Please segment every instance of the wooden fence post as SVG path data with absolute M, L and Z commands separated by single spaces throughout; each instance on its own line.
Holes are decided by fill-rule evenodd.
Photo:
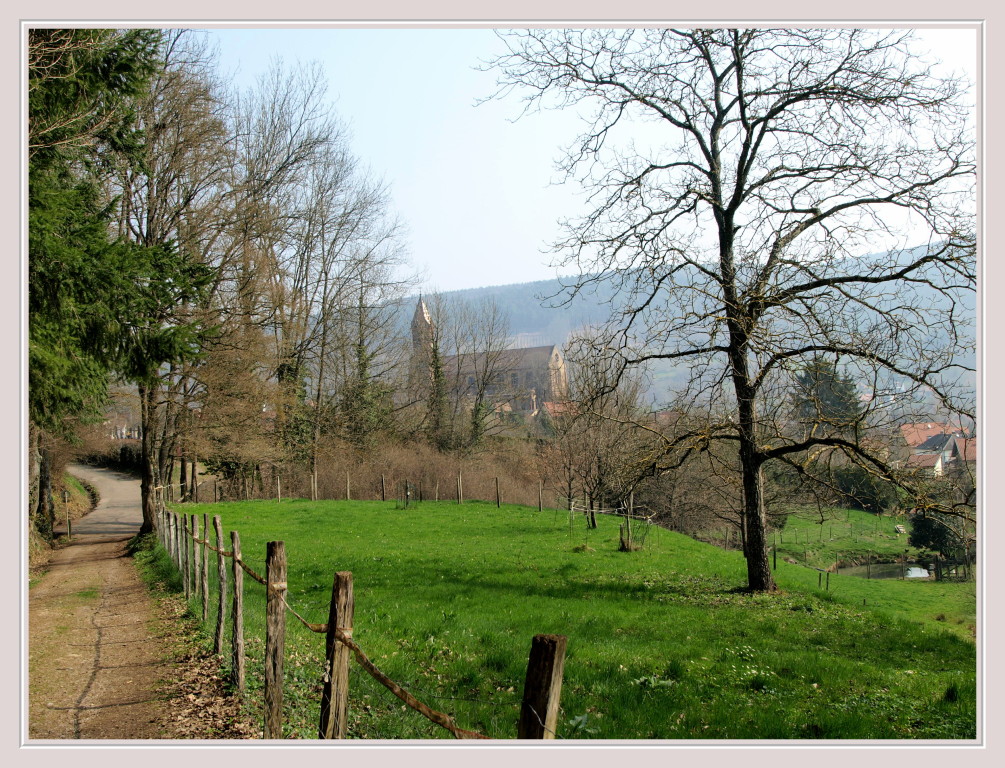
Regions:
M 235 531 L 231 531 L 233 579 L 232 610 L 232 681 L 239 692 L 243 693 L 245 689 L 245 666 L 243 620 L 243 571 L 240 564 L 241 558 L 241 548 L 239 534 Z
M 354 618 L 354 601 L 352 572 L 337 572 L 334 577 L 326 634 L 326 665 L 323 682 L 319 730 L 319 739 L 345 739 L 347 727 L 349 665 L 350 649 L 336 639 L 336 628 L 351 638 Z
M 209 539 L 209 518 L 208 513 L 204 513 L 203 518 L 203 538 L 205 542 L 202 546 L 202 572 L 201 576 L 202 618 L 203 622 L 208 621 L 209 609 Z
M 199 515 L 192 515 L 192 596 L 198 600 L 202 599 L 202 568 L 200 564 L 202 560 L 198 542 L 196 541 L 199 537 Z
M 518 739 L 555 739 L 567 641 L 566 636 L 542 634 L 533 638 L 528 665 L 517 735 Z
M 182 536 L 181 567 L 184 597 L 187 603 L 190 597 L 189 564 L 189 538 L 188 534 L 189 522 L 188 515 L 182 515 Z
M 168 518 L 170 545 L 169 551 L 172 560 L 177 568 L 179 565 L 177 546 L 178 537 L 177 533 L 178 523 L 177 516 L 174 512 L 170 512 Z
M 284 541 L 267 542 L 266 571 L 267 590 L 265 661 L 265 708 L 264 739 L 277 739 L 282 737 L 283 669 L 284 665 L 286 607 L 284 598 L 287 590 L 287 565 Z
M 350 489 L 350 474 L 347 470 L 346 475 L 346 499 L 347 501 L 351 500 Z
M 381 502 L 386 501 L 386 496 L 385 475 L 381 474 Z
M 282 498 L 281 489 L 281 475 L 277 472 L 276 478 L 277 486 L 277 502 L 281 502 Z
M 463 502 L 463 493 L 462 476 L 459 471 L 457 478 L 457 503 L 460 504 Z
M 226 607 L 226 569 L 224 551 L 224 542 L 221 519 L 220 515 L 214 515 L 213 522 L 215 533 L 217 553 L 218 597 L 218 613 L 215 630 L 214 643 L 214 650 L 217 655 L 223 655 L 223 642 Z
M 190 565 L 191 569 L 192 589 L 192 595 L 193 599 L 199 599 L 201 596 L 201 582 L 200 551 L 197 541 L 199 529 L 198 518 L 197 514 L 191 514 L 191 521 L 190 528 L 192 553 Z
M 495 476 L 495 487 L 496 503 L 498 509 L 501 505 L 501 499 L 499 482 L 499 478 Z
M 543 480 L 539 480 L 539 489 L 538 508 L 539 512 L 543 512 Z

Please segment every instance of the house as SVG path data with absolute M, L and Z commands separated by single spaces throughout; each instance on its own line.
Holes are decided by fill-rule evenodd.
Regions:
M 912 449 L 916 449 L 935 437 L 952 435 L 964 437 L 963 429 L 957 425 L 940 422 L 922 422 L 920 423 L 904 424 L 900 426 L 900 432 L 906 444 Z
M 932 475 L 934 477 L 940 477 L 944 475 L 946 461 L 945 463 L 942 453 L 916 453 L 909 456 L 905 463 L 906 467 L 910 469 L 920 470 Z

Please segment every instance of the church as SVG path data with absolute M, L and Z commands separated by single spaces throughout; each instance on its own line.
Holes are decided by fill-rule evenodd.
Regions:
M 443 367 L 454 395 L 460 397 L 474 394 L 480 386 L 484 386 L 494 411 L 507 412 L 533 417 L 568 397 L 568 381 L 565 361 L 558 345 L 519 348 L 510 348 L 491 353 L 448 355 L 443 356 Z M 413 379 L 428 380 L 429 374 L 429 353 L 434 336 L 434 326 L 427 306 L 420 296 L 411 323 Z M 479 380 L 487 374 L 491 380 L 483 383 Z

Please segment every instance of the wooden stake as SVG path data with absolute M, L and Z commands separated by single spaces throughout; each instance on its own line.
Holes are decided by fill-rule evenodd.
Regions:
M 383 473 L 381 476 L 381 501 L 386 501 L 386 493 L 385 476 Z
M 324 675 L 318 739 L 345 739 L 347 727 L 349 664 L 351 650 L 336 639 L 336 628 L 351 638 L 353 625 L 354 607 L 352 572 L 337 572 L 334 577 L 326 634 L 326 666 Z
M 226 611 L 226 567 L 224 553 L 224 543 L 221 518 L 218 514 L 212 518 L 216 537 L 218 589 L 218 611 L 214 639 L 214 650 L 217 655 L 223 655 L 223 647 L 224 627 Z
M 198 516 L 192 513 L 191 517 L 190 534 L 191 560 L 192 598 L 198 600 L 201 594 L 201 585 L 199 579 L 201 574 L 200 561 L 200 553 L 196 539 L 198 535 Z
M 238 532 L 231 530 L 233 580 L 232 609 L 232 682 L 239 692 L 243 693 L 245 689 L 245 668 L 243 618 L 243 570 L 240 566 L 241 556 L 241 546 Z
M 186 603 L 190 597 L 189 566 L 189 541 L 188 530 L 189 524 L 188 515 L 182 515 L 182 536 L 181 567 L 183 586 L 183 592 Z
M 501 504 L 501 499 L 499 483 L 499 479 L 497 476 L 495 479 L 495 491 L 497 508 L 500 508 Z
M 202 594 L 202 618 L 203 622 L 208 621 L 209 611 L 209 520 L 208 513 L 204 513 L 203 518 L 203 538 L 206 542 L 202 547 L 202 573 L 201 578 Z
M 267 592 L 265 660 L 265 710 L 264 739 L 277 739 L 282 737 L 283 668 L 284 664 L 286 608 L 284 599 L 287 589 L 287 565 L 284 541 L 267 542 L 266 570 Z
M 528 665 L 517 735 L 518 739 L 556 739 L 556 732 L 567 638 L 560 635 L 537 635 L 533 638 Z

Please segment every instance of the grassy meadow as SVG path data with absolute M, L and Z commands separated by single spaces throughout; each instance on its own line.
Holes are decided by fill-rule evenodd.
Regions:
M 179 512 L 221 514 L 224 531 L 239 530 L 245 562 L 264 576 L 266 541 L 284 540 L 288 559 L 288 601 L 308 622 L 325 623 L 334 571 L 352 570 L 356 605 L 354 640 L 385 673 L 428 705 L 455 716 L 458 725 L 497 738 L 514 738 L 531 638 L 541 632 L 569 637 L 557 738 L 638 739 L 972 739 L 976 737 L 976 652 L 969 623 L 975 613 L 973 584 L 868 580 L 831 574 L 829 590 L 817 589 L 817 571 L 778 559 L 779 595 L 746 594 L 743 555 L 652 528 L 641 552 L 618 552 L 618 519 L 601 516 L 598 529 L 588 531 L 580 515 L 570 522 L 567 512 L 483 503 L 426 502 L 399 510 L 394 502 L 284 500 L 179 506 Z M 315 739 L 319 708 L 324 638 L 287 619 L 283 736 Z M 410 710 L 351 662 L 349 738 L 370 739 L 451 738 L 449 734 Z M 248 706 L 260 714 L 264 636 L 264 588 L 245 578 Z

